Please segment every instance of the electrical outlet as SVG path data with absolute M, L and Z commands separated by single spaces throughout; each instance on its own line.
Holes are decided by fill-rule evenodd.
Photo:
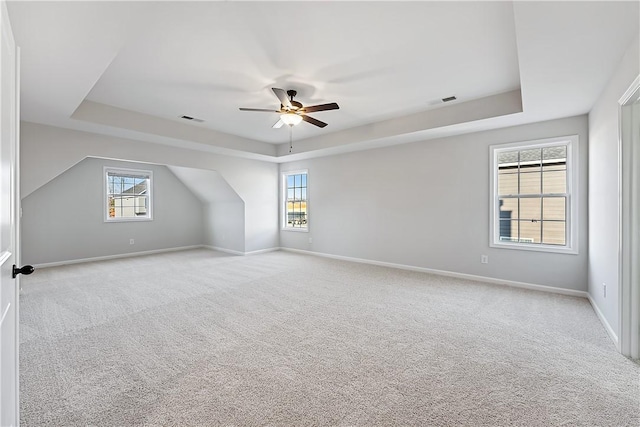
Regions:
M 603 297 L 606 298 L 607 296 L 607 287 L 606 283 L 603 283 Z
M 313 242 L 312 236 L 311 238 L 310 236 L 308 240 L 311 245 Z
M 130 239 L 129 242 L 130 245 L 133 245 L 134 243 L 134 239 Z
M 488 255 L 481 255 L 481 263 L 484 264 L 488 264 L 489 260 L 488 259 Z

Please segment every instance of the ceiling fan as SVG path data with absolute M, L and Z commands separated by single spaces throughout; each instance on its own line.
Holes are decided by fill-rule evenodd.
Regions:
M 279 120 L 273 126 L 273 128 L 279 128 L 286 124 L 293 126 L 303 121 L 322 128 L 328 124 L 318 120 L 307 115 L 307 113 L 339 109 L 338 103 L 330 103 L 305 107 L 300 102 L 293 100 L 298 91 L 292 90 L 285 91 L 279 88 L 271 88 L 280 101 L 280 110 L 266 109 L 240 108 L 241 111 L 275 112 L 281 115 Z

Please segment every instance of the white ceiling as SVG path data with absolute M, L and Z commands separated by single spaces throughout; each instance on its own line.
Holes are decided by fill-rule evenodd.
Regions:
M 22 56 L 22 120 L 273 161 L 282 161 L 570 116 L 588 112 L 638 30 L 639 2 L 223 2 L 7 2 L 13 28 Z M 293 128 L 294 154 L 288 154 L 289 130 L 270 128 L 278 119 L 277 113 L 241 112 L 238 107 L 279 108 L 271 87 L 298 90 L 297 100 L 306 105 L 337 101 L 341 109 L 310 114 L 330 125 L 322 129 L 303 123 Z M 445 106 L 439 99 L 455 94 L 459 100 Z M 201 124 L 183 121 L 182 114 L 205 120 Z

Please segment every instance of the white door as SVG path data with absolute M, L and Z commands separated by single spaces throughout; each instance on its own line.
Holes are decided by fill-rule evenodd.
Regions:
M 9 22 L 6 5 L 3 0 L 0 5 L 0 132 L 0 427 L 19 425 L 18 384 L 18 301 L 19 278 L 12 278 L 12 267 L 20 262 L 19 255 L 19 197 L 18 142 L 19 122 L 18 99 L 18 54 Z

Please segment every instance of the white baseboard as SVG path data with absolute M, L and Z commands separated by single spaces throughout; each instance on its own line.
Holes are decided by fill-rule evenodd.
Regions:
M 245 251 L 244 255 L 254 255 L 271 252 L 280 250 L 282 248 L 278 247 L 273 247 L 271 248 L 270 248 L 252 251 L 246 252 Z
M 246 252 L 238 251 L 225 248 L 207 245 L 201 246 L 209 249 L 218 251 L 235 255 L 243 256 L 254 255 L 280 250 L 282 248 L 275 247 L 258 250 Z
M 61 261 L 48 263 L 34 264 L 34 268 L 44 268 L 83 263 L 115 259 L 140 256 L 156 254 L 160 253 L 171 252 L 194 249 L 202 248 L 204 245 L 194 245 L 190 246 L 178 247 L 128 253 L 95 257 L 78 259 Z
M 246 254 L 243 252 L 230 249 L 219 247 L 208 245 L 203 245 L 202 247 L 212 250 L 230 254 L 234 255 L 243 256 Z
M 365 259 L 330 254 L 282 247 L 281 250 L 347 261 L 367 264 L 420 272 L 477 281 L 526 289 L 572 296 L 584 298 L 588 298 L 588 292 L 548 286 L 488 277 L 427 268 Z
M 594 311 L 607 332 L 610 337 L 614 343 L 618 351 L 620 351 L 620 345 L 619 340 L 617 335 L 592 297 L 588 293 L 587 297 Z

